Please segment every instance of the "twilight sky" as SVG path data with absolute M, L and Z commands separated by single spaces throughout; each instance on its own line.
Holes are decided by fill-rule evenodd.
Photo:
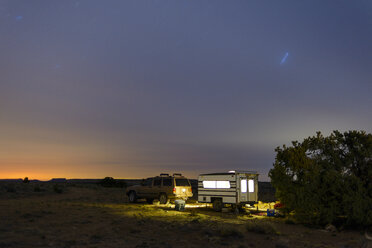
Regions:
M 63 0 L 0 0 L 0 178 L 15 178 L 26 177 L 44 179 L 55 177 L 80 178 L 101 178 L 108 176 L 119 178 L 139 178 L 156 175 L 161 172 L 181 172 L 194 178 L 200 173 L 224 171 L 234 169 L 257 170 L 260 174 L 260 180 L 268 180 L 267 174 L 274 160 L 276 147 L 294 140 L 301 140 L 320 131 L 327 135 L 333 130 L 347 131 L 351 129 L 372 131 L 372 1 L 296 1 L 181 1 Z

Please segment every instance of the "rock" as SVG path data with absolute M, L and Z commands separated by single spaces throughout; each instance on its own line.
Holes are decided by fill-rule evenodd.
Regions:
M 289 240 L 285 239 L 280 239 L 280 241 L 279 239 L 275 245 L 275 248 L 287 248 L 291 247 L 289 245 Z
M 367 232 L 365 232 L 362 243 L 362 246 L 360 247 L 365 248 L 372 248 L 372 235 Z
M 222 208 L 221 212 L 226 213 L 230 212 L 230 209 L 228 208 Z
M 143 241 L 142 243 L 137 245 L 136 248 L 149 248 L 150 246 L 146 243 L 148 242 Z
M 339 248 L 353 248 L 351 246 L 347 244 L 342 244 L 344 245 L 340 245 Z
M 191 223 L 195 224 L 199 224 L 201 222 L 197 219 L 193 219 L 192 221 L 191 219 Z
M 337 232 L 337 228 L 333 225 L 332 224 L 328 224 L 325 228 L 326 231 L 334 233 Z

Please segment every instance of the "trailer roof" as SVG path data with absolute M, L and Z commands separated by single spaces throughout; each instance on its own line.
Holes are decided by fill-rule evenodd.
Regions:
M 254 174 L 258 175 L 259 174 L 255 171 L 239 171 L 235 170 L 237 171 L 233 170 L 235 171 L 224 172 L 212 173 L 200 174 L 200 176 L 209 175 L 225 175 L 236 174 L 243 173 L 250 174 Z

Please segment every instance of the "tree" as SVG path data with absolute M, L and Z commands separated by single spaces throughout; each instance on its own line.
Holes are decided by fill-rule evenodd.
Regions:
M 116 180 L 112 177 L 106 177 L 100 181 L 99 184 L 104 187 L 115 187 L 116 185 Z
M 302 143 L 295 141 L 288 147 L 284 145 L 276 148 L 276 156 L 274 168 L 268 173 L 273 185 L 276 189 L 276 196 L 284 205 L 287 212 L 293 212 L 295 217 L 300 221 L 305 223 L 320 224 L 334 223 L 341 220 L 347 224 L 365 226 L 372 225 L 372 135 L 361 131 L 350 131 L 342 133 L 335 130 L 330 136 L 324 137 L 319 131 L 316 136 L 305 138 Z
M 30 178 L 26 177 L 23 179 L 23 183 L 29 183 L 29 179 Z
M 98 184 L 104 187 L 118 187 L 123 188 L 123 187 L 125 188 L 126 187 L 126 183 L 122 180 L 116 180 L 112 177 L 105 177 L 105 178 L 101 180 Z

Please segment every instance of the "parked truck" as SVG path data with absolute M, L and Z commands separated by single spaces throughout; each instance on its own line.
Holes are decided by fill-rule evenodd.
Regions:
M 180 174 L 179 173 L 175 173 L 171 176 L 165 173 L 163 173 L 159 176 L 148 178 L 143 181 L 141 185 L 135 185 L 127 188 L 126 193 L 130 202 L 135 202 L 141 198 L 146 199 L 150 203 L 152 203 L 154 199 L 159 199 L 160 204 L 165 204 L 171 200 L 175 200 L 180 199 L 186 200 L 193 196 L 192 191 L 191 185 L 188 179 Z
M 221 211 L 225 204 L 230 204 L 234 209 L 239 210 L 243 206 L 247 204 L 251 205 L 258 202 L 258 173 L 253 171 L 228 171 L 230 172 L 222 173 L 200 174 L 198 178 L 198 202 L 205 203 L 213 203 L 213 208 L 217 211 Z

